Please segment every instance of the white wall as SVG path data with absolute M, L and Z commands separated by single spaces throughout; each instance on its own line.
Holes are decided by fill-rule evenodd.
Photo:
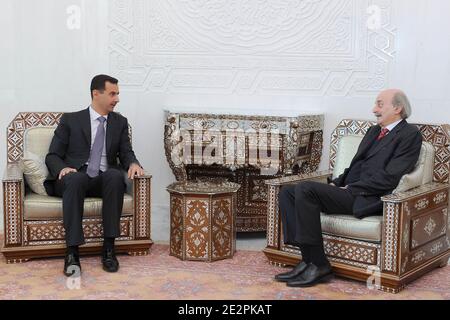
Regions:
M 411 122 L 450 123 L 450 25 L 450 2 L 446 0 L 341 0 L 243 1 L 129 0 L 114 1 L 100 0 L 2 0 L 0 15 L 0 108 L 1 112 L 0 167 L 5 168 L 6 150 L 5 131 L 9 122 L 19 111 L 75 111 L 89 105 L 89 84 L 93 74 L 108 73 L 119 78 L 121 87 L 121 102 L 117 110 L 127 116 L 133 127 L 135 151 L 143 165 L 153 176 L 153 213 L 152 220 L 154 240 L 168 240 L 168 198 L 165 188 L 174 178 L 165 160 L 163 144 L 163 110 L 172 106 L 191 110 L 198 107 L 231 112 L 290 113 L 294 115 L 310 110 L 325 113 L 324 154 L 320 168 L 327 168 L 329 139 L 332 130 L 342 118 L 372 119 L 371 108 L 377 92 L 386 86 L 405 89 L 414 107 Z M 66 27 L 68 16 L 66 10 L 71 4 L 81 7 L 81 29 L 70 30 Z M 365 22 L 373 22 L 374 13 L 365 11 L 374 3 L 380 10 L 381 26 Z

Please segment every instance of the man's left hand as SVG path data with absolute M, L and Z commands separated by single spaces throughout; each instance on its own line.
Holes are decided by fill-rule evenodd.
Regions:
M 128 178 L 132 180 L 133 180 L 135 176 L 140 176 L 144 175 L 144 171 L 138 164 L 134 163 L 129 166 L 128 174 Z

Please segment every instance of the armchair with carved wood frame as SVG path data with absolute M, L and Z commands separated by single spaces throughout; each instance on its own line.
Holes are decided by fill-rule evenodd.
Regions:
M 448 217 L 449 174 L 450 156 L 450 125 L 438 125 L 416 124 L 423 136 L 423 140 L 434 153 L 434 161 L 430 159 L 430 182 L 406 191 L 393 193 L 383 197 L 383 215 L 364 218 L 360 220 L 350 215 L 331 215 L 321 214 L 321 220 L 325 251 L 336 275 L 362 281 L 369 281 L 380 290 L 396 293 L 403 289 L 405 285 L 437 267 L 446 265 L 450 255 L 450 223 Z M 284 244 L 278 202 L 278 194 L 281 186 L 307 180 L 312 180 L 326 182 L 327 178 L 333 174 L 339 154 L 340 140 L 344 137 L 362 137 L 370 126 L 376 124 L 369 121 L 343 120 L 333 132 L 330 145 L 330 170 L 315 173 L 291 176 L 268 180 L 268 207 L 267 246 L 263 251 L 273 265 L 294 265 L 302 258 L 297 248 Z M 346 156 L 348 164 L 352 155 Z
M 40 150 L 41 156 L 46 153 L 54 131 L 63 113 L 59 112 L 22 112 L 17 115 L 9 125 L 7 129 L 7 167 L 2 181 L 3 191 L 4 237 L 3 246 L 1 250 L 8 263 L 23 262 L 33 258 L 56 256 L 63 256 L 65 252 L 65 234 L 62 218 L 62 200 L 59 198 L 36 194 L 29 190 L 20 165 L 20 161 L 28 145 L 33 146 L 33 150 Z M 127 191 L 124 198 L 124 209 L 120 220 L 121 234 L 116 240 L 116 251 L 128 253 L 134 255 L 147 255 L 152 244 L 150 219 L 151 213 L 151 175 L 144 175 L 133 180 L 131 184 L 128 180 Z M 86 244 L 80 247 L 80 254 L 92 254 L 101 252 L 103 239 L 102 235 L 101 198 L 86 198 L 83 222 L 83 229 L 85 236 Z

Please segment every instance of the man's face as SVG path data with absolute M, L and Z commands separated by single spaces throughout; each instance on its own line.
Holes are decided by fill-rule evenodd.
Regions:
M 380 126 L 384 127 L 401 119 L 401 115 L 402 107 L 394 107 L 392 103 L 394 95 L 396 91 L 392 90 L 387 90 L 380 93 L 376 100 L 373 108 L 373 112 L 377 120 L 377 122 Z
M 119 88 L 117 84 L 109 83 L 111 82 L 105 82 L 105 90 L 101 91 L 102 90 L 93 90 L 93 99 L 97 106 L 106 114 L 114 111 L 116 104 L 120 101 L 119 96 Z

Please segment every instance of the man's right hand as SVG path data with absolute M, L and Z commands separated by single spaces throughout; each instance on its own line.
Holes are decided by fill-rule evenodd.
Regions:
M 65 168 L 60 171 L 58 179 L 61 180 L 62 178 L 63 177 L 68 174 L 72 172 L 77 172 L 77 170 L 73 168 L 67 167 Z
M 336 185 L 332 182 L 328 185 L 334 186 Z

